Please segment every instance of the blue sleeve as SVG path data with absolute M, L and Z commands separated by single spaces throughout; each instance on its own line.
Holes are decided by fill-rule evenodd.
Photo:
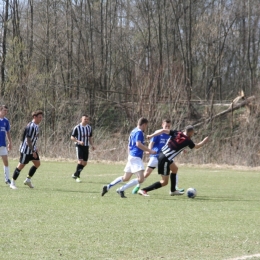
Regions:
M 137 132 L 136 132 L 134 140 L 135 140 L 136 143 L 138 141 L 143 142 L 144 141 L 144 137 L 143 132 L 139 131 Z

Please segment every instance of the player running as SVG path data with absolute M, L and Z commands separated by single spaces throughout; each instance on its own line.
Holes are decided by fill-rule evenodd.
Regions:
M 177 195 L 183 195 L 184 193 L 176 189 L 176 176 L 178 169 L 177 165 L 174 162 L 174 158 L 180 153 L 188 146 L 191 149 L 197 149 L 205 145 L 208 141 L 208 137 L 204 138 L 200 143 L 196 144 L 195 145 L 191 139 L 194 134 L 194 130 L 193 126 L 187 126 L 184 132 L 179 131 L 175 130 L 163 129 L 155 131 L 152 135 L 149 135 L 146 137 L 151 138 L 160 135 L 164 133 L 170 135 L 170 137 L 167 142 L 162 148 L 158 158 L 158 172 L 161 176 L 161 181 L 155 183 L 149 186 L 138 191 L 139 195 L 148 196 L 147 192 L 160 188 L 167 185 L 170 175 L 171 185 L 171 189 L 169 194 L 172 196 Z
M 159 135 L 152 138 L 151 139 L 148 147 L 153 150 L 156 151 L 156 154 L 151 154 L 150 157 L 147 167 L 144 174 L 144 181 L 149 177 L 152 172 L 158 165 L 158 156 L 160 152 L 162 147 L 166 144 L 167 141 L 170 137 L 171 136 L 165 133 L 163 133 Z M 165 129 L 170 129 L 171 125 L 171 120 L 168 119 L 164 119 L 162 122 L 162 128 Z M 141 185 L 140 184 L 136 184 L 138 185 L 133 189 L 132 194 L 136 194 L 139 190 Z M 179 189 L 180 191 L 184 191 L 184 189 Z M 177 179 L 176 181 L 176 187 L 177 185 Z M 178 189 L 177 186 L 176 189 Z
M 13 189 L 17 189 L 15 182 L 19 176 L 20 172 L 25 166 L 27 164 L 28 164 L 31 160 L 34 165 L 30 168 L 28 175 L 25 181 L 23 183 L 31 188 L 34 188 L 33 184 L 31 183 L 31 179 L 40 165 L 40 159 L 38 153 L 37 145 L 37 141 L 39 136 L 39 125 L 43 118 L 43 111 L 39 110 L 32 113 L 33 120 L 29 123 L 28 124 L 24 130 L 22 138 L 22 142 L 20 146 L 20 160 L 18 165 L 13 174 L 13 177 L 11 181 L 10 188 Z
M 10 124 L 8 120 L 5 116 L 7 115 L 8 109 L 6 105 L 1 105 L 0 108 L 0 155 L 2 158 L 4 166 L 5 183 L 9 185 L 10 185 L 11 182 L 9 178 L 9 172 L 8 155 L 8 151 L 12 149 L 12 144 L 10 132 Z M 8 142 L 7 146 L 6 144 L 6 138 Z
M 75 173 L 71 175 L 73 179 L 74 178 L 79 184 L 81 182 L 80 175 L 80 174 L 83 169 L 87 164 L 88 159 L 89 155 L 89 145 L 93 146 L 92 147 L 92 150 L 95 150 L 94 141 L 93 142 L 92 131 L 92 127 L 88 124 L 89 122 L 89 116 L 84 114 L 81 118 L 81 123 L 75 126 L 72 132 L 71 137 L 71 139 L 74 143 L 75 141 L 77 157 L 78 160 Z
M 124 170 L 125 174 L 117 178 L 109 184 L 104 186 L 102 190 L 101 196 L 104 196 L 108 191 L 111 188 L 117 184 L 128 181 L 125 185 L 118 189 L 117 188 L 117 192 L 121 198 L 126 198 L 124 191 L 128 188 L 132 187 L 144 181 L 144 165 L 142 159 L 144 150 L 145 151 L 151 154 L 155 154 L 156 152 L 150 149 L 144 145 L 144 133 L 143 133 L 146 129 L 149 121 L 145 118 L 139 118 L 137 128 L 133 129 L 129 137 L 129 142 L 128 146 L 129 150 L 128 161 Z M 134 173 L 138 178 L 129 181 Z

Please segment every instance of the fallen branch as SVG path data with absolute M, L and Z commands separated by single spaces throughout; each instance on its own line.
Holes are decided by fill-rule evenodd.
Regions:
M 237 110 L 242 107 L 247 105 L 255 99 L 255 96 L 250 96 L 252 97 L 249 97 L 240 103 L 235 105 L 232 105 L 232 102 L 229 108 L 215 115 L 210 118 L 204 120 L 193 125 L 195 127 L 202 125 L 205 123 L 209 123 L 211 121 L 216 118 L 224 115 L 230 112 Z

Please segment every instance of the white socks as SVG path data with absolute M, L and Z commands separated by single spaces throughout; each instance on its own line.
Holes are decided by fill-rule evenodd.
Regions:
M 6 181 L 9 179 L 9 167 L 8 166 L 4 166 L 5 182 Z
M 109 189 L 117 184 L 122 182 L 123 180 L 122 181 L 122 176 L 121 176 L 117 178 L 109 184 L 107 186 L 108 191 Z
M 118 189 L 121 191 L 123 191 L 129 188 L 138 184 L 139 184 L 139 182 L 137 178 L 135 179 L 134 179 L 130 181 L 120 188 Z

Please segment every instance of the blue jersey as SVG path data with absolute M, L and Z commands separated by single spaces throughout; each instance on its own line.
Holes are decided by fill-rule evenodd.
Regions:
M 0 118 L 0 146 L 2 146 L 6 147 L 6 132 L 10 131 L 10 126 L 9 122 L 7 118 Z
M 158 157 L 159 154 L 162 148 L 167 142 L 167 141 L 170 137 L 170 135 L 163 133 L 163 134 L 153 137 L 150 142 L 153 142 L 154 144 L 152 150 L 156 151 L 156 154 L 150 154 L 150 157 Z
M 131 131 L 129 138 L 129 145 L 128 143 L 129 149 L 129 153 L 131 156 L 138 157 L 142 158 L 143 156 L 143 150 L 142 150 L 136 146 L 136 142 L 138 141 L 144 144 L 144 135 L 142 130 L 136 127 L 136 128 Z

